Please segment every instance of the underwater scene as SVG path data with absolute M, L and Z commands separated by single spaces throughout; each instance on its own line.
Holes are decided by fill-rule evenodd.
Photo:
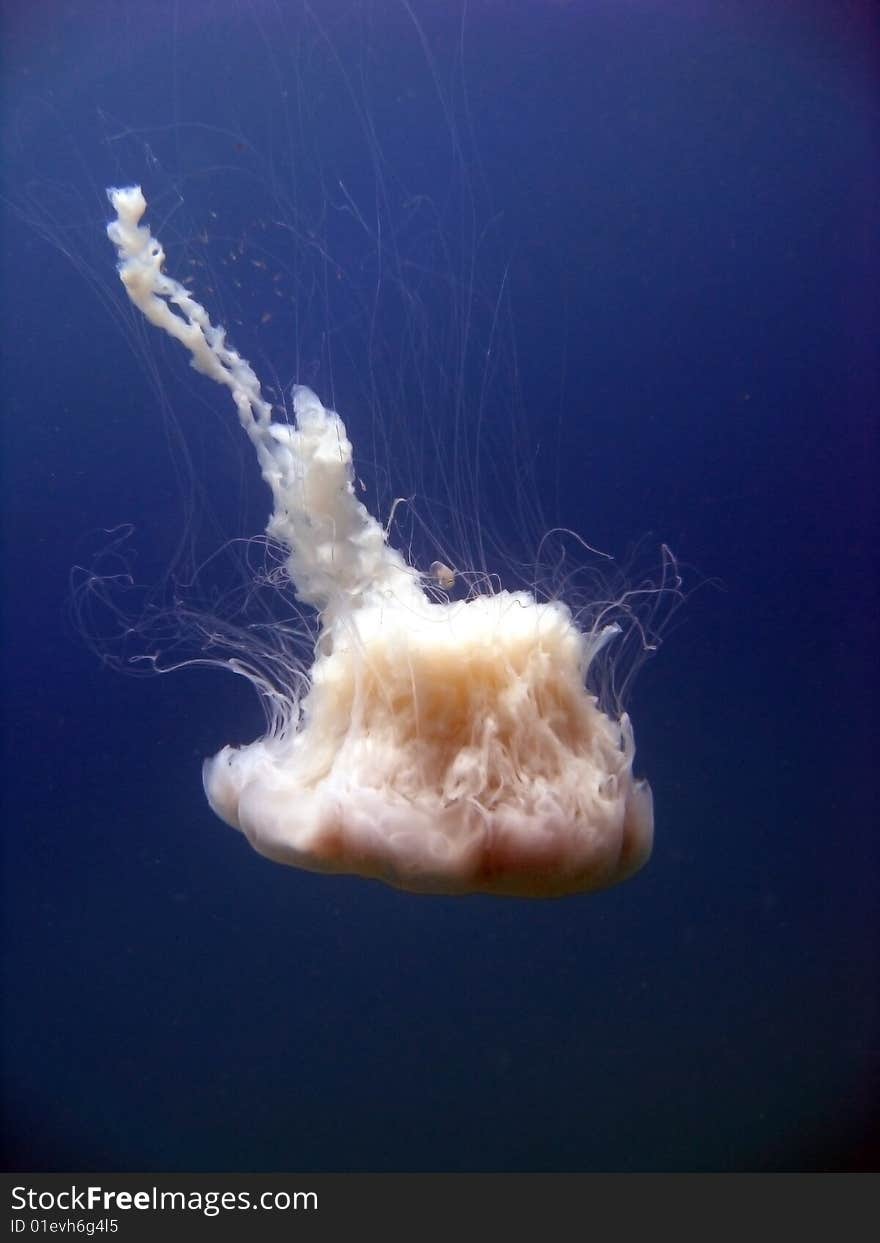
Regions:
M 866 4 L 613 0 L 153 0 L 36 0 L 3 13 L 3 501 L 4 1161 L 10 1171 L 767 1171 L 876 1169 L 880 1033 L 880 853 L 876 821 L 878 296 L 877 21 Z

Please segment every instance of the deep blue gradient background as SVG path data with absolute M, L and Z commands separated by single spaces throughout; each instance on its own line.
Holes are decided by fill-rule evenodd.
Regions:
M 616 1170 L 862 1168 L 875 1163 L 878 1072 L 877 617 L 878 33 L 865 4 L 472 3 L 463 24 L 453 5 L 413 2 L 429 60 L 404 9 L 377 4 L 366 55 L 360 5 L 188 2 L 5 5 L 3 290 L 5 1140 L 10 1168 L 148 1170 Z M 201 757 L 261 732 L 259 705 L 245 683 L 208 670 L 137 680 L 102 667 L 69 620 L 69 575 L 92 531 L 131 521 L 140 581 L 160 579 L 180 520 L 174 449 L 143 359 L 153 359 L 169 404 L 188 427 L 189 451 L 220 531 L 258 533 L 267 505 L 230 406 L 154 336 L 127 341 L 104 224 L 103 185 L 140 178 L 169 218 L 170 242 L 212 226 L 211 211 L 275 221 L 290 204 L 291 154 L 307 201 L 316 150 L 344 162 L 370 116 L 378 149 L 410 194 L 442 202 L 448 173 L 430 68 L 454 99 L 463 74 L 470 113 L 456 110 L 466 174 L 498 217 L 485 248 L 487 267 L 505 262 L 527 422 L 522 445 L 549 515 L 618 554 L 643 535 L 670 544 L 698 584 L 657 657 L 638 678 L 630 708 L 658 810 L 655 858 L 640 876 L 610 892 L 552 903 L 417 898 L 357 880 L 316 877 L 267 864 L 213 817 L 200 790 Z M 290 309 L 261 326 L 262 269 L 221 277 L 206 298 L 261 373 L 328 386 L 307 324 L 296 334 Z M 299 157 L 295 103 L 328 53 L 324 30 L 354 90 L 309 100 L 321 120 Z M 489 479 L 480 501 L 489 521 L 510 485 Z M 369 210 L 370 184 L 347 189 Z M 295 59 L 305 87 L 284 76 Z

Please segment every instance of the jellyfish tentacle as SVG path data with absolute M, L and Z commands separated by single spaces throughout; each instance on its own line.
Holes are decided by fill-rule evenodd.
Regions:
M 262 475 L 272 492 L 274 507 L 267 533 L 289 549 L 287 568 L 299 599 L 332 616 L 354 599 L 373 598 L 386 590 L 406 595 L 418 590 L 415 577 L 400 554 L 388 545 L 382 527 L 355 496 L 351 446 L 341 419 L 334 411 L 326 410 L 311 389 L 297 385 L 293 398 L 296 427 L 272 421 L 272 406 L 262 395 L 260 382 L 248 361 L 226 343 L 225 329 L 212 323 L 206 310 L 184 286 L 164 272 L 165 250 L 141 221 L 147 206 L 141 187 L 113 188 L 107 191 L 117 217 L 106 228 L 119 256 L 119 274 L 132 302 L 150 322 L 177 340 L 189 351 L 193 368 L 231 390 L 241 423 L 256 450 Z

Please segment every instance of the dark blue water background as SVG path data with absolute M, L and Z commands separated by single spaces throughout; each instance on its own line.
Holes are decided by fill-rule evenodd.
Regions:
M 7 1164 L 30 1169 L 718 1169 L 864 1166 L 871 1163 L 878 1069 L 876 433 L 878 296 L 877 33 L 866 4 L 541 3 L 368 5 L 92 2 L 5 5 L 3 390 L 5 983 L 4 1057 Z M 70 571 L 101 547 L 101 531 L 131 522 L 130 563 L 139 583 L 160 583 L 184 529 L 204 553 L 225 537 L 260 533 L 268 505 L 229 402 L 124 310 L 105 237 L 104 185 L 142 179 L 174 270 L 182 270 L 269 383 L 304 379 L 340 405 L 373 483 L 393 493 L 422 451 L 435 382 L 437 437 L 450 430 L 450 397 L 481 375 L 473 359 L 456 373 L 468 254 L 478 261 L 477 338 L 496 293 L 505 344 L 485 411 L 487 443 L 514 441 L 521 481 L 484 462 L 479 506 L 503 543 L 512 490 L 614 555 L 666 542 L 686 567 L 691 595 L 629 696 L 642 770 L 650 776 L 658 809 L 655 857 L 640 876 L 609 892 L 549 903 L 412 897 L 360 879 L 317 877 L 268 864 L 212 815 L 200 790 L 200 759 L 262 730 L 258 701 L 245 682 L 208 669 L 138 680 L 103 666 L 70 619 Z M 379 269 L 377 220 L 400 248 L 434 338 L 405 352 L 410 373 L 424 366 L 424 405 L 388 414 L 392 443 L 375 447 L 363 406 L 364 302 L 346 327 L 347 281 L 368 291 Z M 376 327 L 395 352 L 407 319 L 391 298 Z

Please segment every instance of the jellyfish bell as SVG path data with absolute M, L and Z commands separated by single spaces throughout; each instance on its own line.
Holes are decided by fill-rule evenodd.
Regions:
M 108 227 L 128 297 L 149 321 L 185 346 L 195 369 L 229 390 L 274 502 L 266 533 L 285 549 L 286 571 L 297 599 L 317 612 L 317 636 L 305 691 L 279 696 L 268 736 L 241 748 L 226 747 L 204 764 L 204 787 L 212 809 L 270 859 L 313 871 L 358 874 L 416 892 L 546 897 L 599 889 L 625 879 L 642 867 L 652 853 L 653 815 L 650 787 L 633 776 L 634 741 L 629 717 L 608 714 L 587 686 L 592 663 L 619 630 L 614 622 L 581 630 L 567 604 L 522 590 L 472 591 L 465 600 L 438 599 L 356 495 L 352 446 L 341 418 L 305 386 L 293 390 L 294 425 L 278 420 L 250 364 L 237 353 L 186 287 L 164 273 L 163 247 L 142 222 L 147 203 L 139 186 L 108 191 L 116 216 Z M 430 577 L 444 591 L 455 584 L 455 572 L 436 561 Z
M 545 896 L 603 887 L 629 876 L 648 859 L 654 823 L 649 786 L 632 778 L 633 740 L 628 718 L 612 722 L 583 688 L 592 650 L 563 603 L 538 603 L 523 592 L 502 592 L 446 605 L 389 593 L 329 622 L 330 645 L 315 661 L 298 721 L 280 733 L 239 749 L 226 748 L 204 765 L 205 790 L 213 809 L 271 859 L 321 871 L 358 872 L 411 890 Z

